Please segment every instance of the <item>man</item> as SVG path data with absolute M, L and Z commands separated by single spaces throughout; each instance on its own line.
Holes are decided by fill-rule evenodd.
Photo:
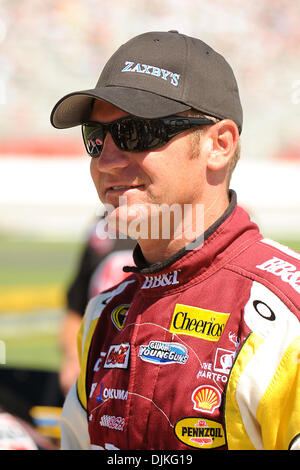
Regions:
M 134 233 L 138 242 L 134 252 L 135 266 L 125 268 L 133 274 L 116 286 L 91 300 L 87 309 L 79 337 L 81 374 L 65 401 L 62 423 L 62 449 L 281 449 L 300 448 L 299 336 L 299 254 L 264 238 L 244 210 L 237 206 L 235 192 L 228 190 L 230 175 L 238 157 L 239 135 L 242 129 L 242 112 L 237 85 L 231 68 L 222 56 L 200 40 L 172 31 L 141 34 L 123 45 L 108 61 L 95 88 L 67 95 L 56 104 L 51 117 L 52 124 L 59 128 L 81 125 L 86 148 L 91 157 L 91 174 L 101 201 L 110 207 L 108 221 L 121 232 Z

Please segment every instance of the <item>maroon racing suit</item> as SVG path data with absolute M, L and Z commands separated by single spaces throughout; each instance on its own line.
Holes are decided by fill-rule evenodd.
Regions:
M 167 261 L 148 266 L 138 245 L 134 254 L 137 267 L 127 268 L 134 272 L 122 283 L 92 299 L 89 303 L 79 338 L 82 373 L 64 405 L 62 428 L 62 448 L 178 450 L 199 449 L 282 449 L 299 448 L 300 418 L 299 366 L 300 358 L 299 310 L 300 274 L 300 255 L 290 249 L 264 238 L 244 210 L 236 205 L 236 196 L 232 191 L 230 205 L 222 217 L 205 233 L 203 245 L 191 250 L 183 249 Z

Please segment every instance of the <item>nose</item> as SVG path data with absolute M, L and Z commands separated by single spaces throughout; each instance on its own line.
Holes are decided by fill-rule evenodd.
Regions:
M 127 153 L 119 149 L 114 142 L 109 132 L 107 132 L 104 142 L 103 148 L 101 154 L 98 158 L 94 159 L 97 167 L 98 171 L 106 173 L 114 173 L 114 171 L 118 169 L 125 168 L 129 163 L 129 157 Z

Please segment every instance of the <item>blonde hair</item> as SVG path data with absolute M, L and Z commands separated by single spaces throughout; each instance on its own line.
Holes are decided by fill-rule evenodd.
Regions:
M 204 126 L 200 128 L 196 128 L 191 131 L 192 147 L 192 157 L 197 158 L 199 154 L 198 149 L 199 151 L 199 146 L 201 137 L 203 132 L 207 126 Z M 231 159 L 228 169 L 228 182 L 228 187 L 234 170 L 240 158 L 241 150 L 240 139 L 233 156 Z M 191 109 L 180 114 L 191 117 L 203 117 L 211 119 L 215 124 L 221 120 L 212 116 L 206 115 L 194 109 Z

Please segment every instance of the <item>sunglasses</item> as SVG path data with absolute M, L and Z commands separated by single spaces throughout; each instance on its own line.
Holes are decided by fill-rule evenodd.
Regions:
M 206 118 L 173 116 L 156 119 L 145 119 L 132 116 L 125 117 L 108 123 L 92 122 L 87 122 L 82 125 L 82 133 L 85 146 L 88 154 L 92 157 L 96 157 L 100 156 L 103 149 L 105 137 L 108 131 L 109 131 L 116 146 L 123 151 L 132 152 L 139 152 L 151 150 L 164 146 L 168 142 L 177 135 L 189 129 L 205 125 L 214 124 L 214 121 Z

